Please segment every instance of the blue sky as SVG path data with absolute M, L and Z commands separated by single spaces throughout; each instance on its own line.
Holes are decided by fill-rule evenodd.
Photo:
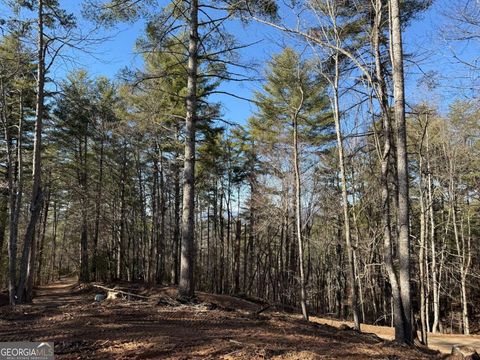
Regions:
M 136 40 L 143 35 L 145 24 L 142 20 L 132 23 L 118 24 L 115 29 L 107 30 L 112 39 L 106 41 L 96 48 L 92 54 L 84 53 L 77 53 L 75 57 L 75 63 L 57 65 L 58 75 L 62 76 L 67 66 L 68 70 L 78 67 L 86 68 L 91 76 L 106 76 L 114 79 L 120 70 L 126 67 L 141 66 L 141 59 L 139 55 L 135 54 L 134 47 Z M 277 43 L 280 37 L 279 32 L 260 24 L 252 23 L 246 26 L 239 21 L 232 21 L 228 26 L 229 32 L 234 35 L 239 43 L 243 44 L 258 43 L 241 51 L 241 59 L 248 62 L 252 61 L 262 69 L 266 61 L 270 58 L 272 54 L 281 50 L 281 46 Z M 214 95 L 211 100 L 221 102 L 223 106 L 224 117 L 231 122 L 244 123 L 254 110 L 254 106 L 250 102 L 223 95 Z M 222 83 L 221 89 L 250 99 L 254 90 L 260 90 L 261 86 L 259 82 L 243 82 Z M 76 14 L 80 14 L 80 0 L 61 0 L 62 7 Z M 87 21 L 80 20 L 85 26 L 89 26 Z
M 442 40 L 440 34 L 448 26 L 448 22 L 443 14 L 451 2 L 447 0 L 437 0 L 431 8 L 423 14 L 421 18 L 413 22 L 404 34 L 405 53 L 417 53 L 415 64 L 410 62 L 406 63 L 407 102 L 414 104 L 426 99 L 434 102 L 445 112 L 452 99 L 471 95 L 453 86 L 461 81 L 458 77 L 466 75 L 464 66 L 455 65 L 452 56 L 453 51 L 467 59 L 477 56 L 479 45 L 448 43 Z M 122 68 L 140 66 L 141 58 L 134 53 L 134 45 L 137 38 L 143 35 L 144 22 L 138 21 L 134 23 L 124 23 L 111 30 L 102 30 L 102 36 L 106 33 L 111 36 L 110 40 L 104 42 L 92 48 L 92 53 L 76 52 L 72 54 L 75 61 L 63 61 L 58 63 L 54 70 L 53 77 L 63 77 L 68 72 L 76 68 L 84 68 L 93 76 L 103 75 L 113 79 Z M 240 43 L 250 43 L 259 41 L 261 42 L 240 52 L 243 60 L 257 62 L 259 69 L 263 67 L 272 54 L 280 51 L 283 44 L 293 42 L 281 33 L 264 25 L 253 23 L 246 26 L 237 21 L 229 24 L 229 30 Z M 251 103 L 223 95 L 212 99 L 223 103 L 223 111 L 227 120 L 243 124 L 255 109 Z M 222 89 L 250 99 L 253 91 L 261 89 L 261 83 L 234 83 L 223 83 Z M 426 90 L 424 86 L 417 86 L 418 79 L 429 72 L 438 74 L 439 86 L 433 91 Z M 61 0 L 62 7 L 80 16 L 80 0 Z M 80 27 L 85 28 L 91 26 L 86 20 L 79 20 Z
M 445 40 L 445 34 L 451 34 L 452 22 L 449 18 L 454 7 L 460 7 L 465 1 L 435 0 L 430 9 L 423 14 L 421 18 L 412 23 L 404 34 L 404 41 L 405 51 L 417 54 L 418 66 L 410 63 L 406 63 L 407 100 L 414 104 L 424 100 L 435 103 L 442 112 L 446 112 L 450 103 L 455 99 L 465 99 L 473 96 L 470 88 L 472 77 L 478 77 L 452 56 L 455 54 L 465 61 L 472 61 L 480 55 L 480 42 L 458 42 Z M 434 80 L 438 83 L 438 87 L 433 91 L 429 91 L 423 86 L 417 86 L 418 79 L 426 72 L 428 78 L 432 78 L 428 72 L 435 72 Z M 478 87 L 474 94 L 478 97 Z

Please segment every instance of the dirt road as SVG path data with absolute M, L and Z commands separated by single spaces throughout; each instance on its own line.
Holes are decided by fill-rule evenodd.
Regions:
M 277 313 L 271 313 L 254 316 L 251 311 L 259 306 L 233 297 L 198 293 L 201 303 L 197 305 L 159 306 L 157 300 L 148 302 L 119 300 L 106 300 L 96 304 L 93 300 L 96 291 L 89 288 L 77 288 L 72 279 L 68 279 L 39 289 L 33 304 L 13 307 L 7 306 L 0 307 L 0 341 L 54 341 L 56 359 L 302 359 L 438 359 L 439 355 L 423 350 L 402 348 L 370 334 L 358 334 L 349 330 L 342 331 L 330 326 L 303 322 L 294 316 Z
M 474 335 L 442 334 L 434 334 L 428 333 L 428 346 L 432 349 L 438 350 L 447 354 L 451 353 L 451 350 L 454 345 L 464 345 L 473 346 L 480 354 L 480 336 Z M 386 340 L 392 340 L 394 337 L 394 329 L 390 327 L 367 325 L 362 325 L 362 331 L 373 333 Z M 316 322 L 322 324 L 338 327 L 342 324 L 347 324 L 352 327 L 354 323 L 335 321 L 337 320 L 326 319 L 313 317 L 311 320 Z

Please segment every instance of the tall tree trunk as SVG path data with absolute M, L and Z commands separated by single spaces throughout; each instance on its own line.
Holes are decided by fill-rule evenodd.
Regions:
M 55 271 L 56 259 L 57 243 L 57 239 L 58 219 L 59 221 L 58 214 L 58 205 L 56 201 L 54 201 L 53 206 L 53 216 L 52 243 L 52 254 L 50 268 L 50 275 L 48 279 L 52 281 L 55 279 L 54 275 Z
M 301 101 L 292 118 L 293 132 L 294 169 L 295 181 L 295 209 L 296 231 L 298 250 L 300 277 L 300 300 L 303 319 L 308 321 L 307 299 L 304 269 L 304 259 L 303 248 L 301 206 L 301 185 L 300 164 L 299 155 L 298 132 L 298 116 L 303 106 L 303 91 L 300 87 L 301 97 Z
M 173 174 L 174 178 L 174 219 L 173 242 L 173 252 L 172 254 L 173 258 L 172 275 L 173 283 L 178 286 L 179 280 L 179 256 L 180 234 L 180 168 L 178 162 L 178 157 L 179 155 L 177 151 L 175 154 Z M 175 134 L 177 142 L 179 135 L 179 130 L 177 126 Z
M 88 228 L 87 221 L 86 210 L 84 210 L 82 216 L 81 234 L 80 243 L 81 247 L 80 276 L 80 281 L 84 282 L 88 282 L 89 280 L 88 254 Z
M 45 199 L 44 206 L 44 210 L 42 226 L 42 230 L 40 236 L 39 242 L 38 263 L 36 283 L 41 284 L 43 279 L 42 274 L 45 243 L 46 228 L 47 226 L 49 208 L 50 200 L 50 185 L 49 185 L 46 192 L 47 192 Z
M 230 290 L 230 278 L 232 262 L 230 255 L 234 253 L 229 250 L 233 249 L 231 242 L 231 176 L 228 172 L 227 179 L 227 185 L 225 202 L 227 214 L 226 239 L 226 252 L 225 256 L 226 262 L 225 271 L 225 275 L 224 279 L 225 279 L 224 291 L 228 293 Z M 230 151 L 230 149 L 227 150 Z
M 20 215 L 23 193 L 23 166 L 22 147 L 23 119 L 24 115 L 23 110 L 23 96 L 20 92 L 20 102 L 19 117 L 17 139 L 16 160 L 14 157 L 12 146 L 12 138 L 10 132 L 9 120 L 7 114 L 7 107 L 3 105 L 1 114 L 4 127 L 4 131 L 7 150 L 7 168 L 8 196 L 9 220 L 8 257 L 9 261 L 8 270 L 8 279 L 9 301 L 12 306 L 16 303 L 16 275 L 18 230 Z M 3 81 L 1 83 L 2 102 L 6 105 L 6 93 Z
M 125 247 L 126 223 L 126 183 L 126 144 L 123 144 L 122 166 L 121 177 L 120 182 L 121 180 L 120 208 L 120 231 L 117 250 L 117 272 L 116 274 L 117 278 L 122 280 L 125 278 L 126 262 L 126 251 Z
M 2 263 L 3 248 L 5 240 L 5 235 L 8 219 L 8 188 L 6 189 L 2 188 L 4 189 L 0 189 L 0 263 Z
M 83 140 L 83 150 L 81 145 L 79 150 L 81 166 L 79 177 L 80 181 L 80 187 L 82 192 L 81 197 L 82 207 L 81 212 L 82 218 L 80 246 L 81 244 L 80 265 L 80 281 L 85 282 L 89 282 L 90 278 L 89 267 L 88 240 L 88 210 L 89 206 L 88 201 L 88 180 L 87 176 L 88 171 L 87 166 L 88 140 L 87 136 L 88 132 L 88 122 L 85 125 Z
M 149 254 L 147 264 L 147 278 L 149 283 L 154 283 L 154 275 L 156 256 L 158 233 L 158 192 L 158 174 L 159 172 L 158 159 L 156 155 L 154 155 L 153 164 L 153 174 L 152 194 L 151 199 L 152 215 L 152 219 L 151 234 L 149 246 Z
M 235 260 L 234 283 L 234 294 L 238 294 L 240 291 L 240 263 L 241 241 L 241 230 L 242 226 L 240 218 L 236 221 L 235 244 Z
M 464 332 L 465 335 L 470 335 L 470 330 L 468 310 L 467 285 L 467 277 L 469 273 L 471 262 L 472 257 L 471 250 L 471 233 L 470 206 L 468 198 L 467 201 L 466 207 L 467 216 L 467 237 L 466 242 L 462 225 L 462 240 L 463 252 L 464 266 L 463 275 L 461 279 L 462 295 L 462 316 Z
M 250 192 L 248 226 L 248 239 L 246 248 L 244 268 L 245 277 L 244 282 L 244 292 L 250 292 L 253 281 L 254 253 L 255 224 L 255 205 L 254 207 L 256 188 L 256 182 L 253 170 L 249 177 Z
M 335 59 L 335 75 L 333 81 L 333 99 L 334 117 L 336 133 L 339 162 L 339 167 L 342 186 L 342 203 L 344 222 L 344 233 L 347 251 L 348 261 L 348 272 L 351 284 L 350 295 L 351 305 L 354 321 L 354 328 L 360 332 L 360 324 L 358 300 L 358 286 L 356 278 L 355 262 L 354 257 L 354 251 L 351 239 L 351 230 L 349 212 L 349 208 L 346 177 L 345 161 L 342 132 L 340 120 L 339 97 L 338 91 L 340 74 L 339 73 L 339 63 L 338 52 L 336 52 L 334 57 Z
M 452 199 L 451 209 L 452 213 L 452 222 L 453 226 L 456 251 L 456 255 L 458 259 L 458 264 L 460 275 L 460 294 L 462 309 L 462 326 L 463 334 L 469 335 L 470 331 L 468 313 L 468 302 L 466 288 L 467 284 L 466 284 L 470 259 L 470 246 L 467 246 L 464 235 L 463 223 L 463 219 L 460 219 L 461 225 L 461 230 L 458 229 L 457 206 L 457 197 L 454 180 L 455 168 L 453 163 L 454 159 L 449 159 L 450 175 L 450 195 Z
M 224 201 L 223 202 L 224 194 L 223 182 L 221 180 L 221 192 L 219 198 L 219 210 L 218 214 L 219 218 L 219 239 L 221 243 L 220 246 L 220 253 L 219 270 L 217 282 L 217 292 L 222 293 L 224 288 L 225 268 L 225 238 L 224 219 L 223 215 L 224 211 L 223 207 Z
M 27 273 L 27 278 L 26 280 L 24 298 L 26 303 L 32 302 L 33 298 L 33 293 L 34 281 L 36 269 L 36 262 L 38 245 L 40 236 L 41 224 L 41 219 L 36 228 L 36 235 L 32 241 L 28 262 Z M 42 218 L 43 206 L 42 207 L 39 217 Z
M 42 130 L 44 111 L 44 95 L 45 73 L 45 55 L 43 13 L 43 0 L 38 0 L 38 17 L 37 21 L 38 25 L 37 64 L 36 104 L 35 123 L 33 154 L 32 187 L 29 216 L 28 223 L 24 238 L 24 246 L 22 256 L 18 286 L 17 287 L 17 302 L 24 302 L 25 288 L 27 278 L 28 262 L 36 225 L 37 224 L 42 204 L 41 174 L 42 166 L 41 162 L 42 146 Z
M 183 208 L 181 256 L 180 269 L 179 296 L 194 297 L 194 241 L 195 229 L 194 218 L 195 206 L 194 202 L 195 196 L 195 127 L 197 108 L 197 82 L 198 60 L 198 0 L 191 0 L 189 3 L 189 32 L 188 63 L 187 100 L 185 149 L 184 158 Z
M 429 133 L 427 127 L 426 133 L 427 171 L 427 191 L 428 207 L 430 227 L 429 226 L 431 261 L 431 284 L 433 297 L 433 301 L 432 305 L 433 309 L 433 322 L 431 330 L 432 333 L 437 333 L 440 319 L 440 308 L 439 295 L 440 285 L 438 281 L 437 256 L 436 250 L 435 231 L 434 203 L 433 192 L 433 188 L 430 162 L 429 141 Z
M 405 338 L 404 319 L 402 308 L 402 302 L 399 285 L 393 262 L 393 248 L 391 232 L 390 195 L 390 188 L 388 182 L 388 174 L 390 150 L 391 147 L 390 142 L 390 129 L 389 118 L 384 118 L 384 148 L 381 163 L 381 176 L 382 198 L 382 212 L 384 243 L 384 257 L 385 267 L 387 271 L 391 287 L 392 295 L 393 314 L 392 318 L 395 329 L 395 340 L 403 343 Z
M 104 140 L 102 136 L 100 147 L 99 170 L 99 177 L 97 185 L 95 208 L 95 222 L 93 244 L 93 257 L 92 270 L 95 281 L 98 281 L 98 265 L 99 261 L 98 256 L 98 246 L 99 234 L 100 218 L 101 212 L 103 183 L 104 145 Z
M 376 16 L 375 25 L 374 46 L 376 69 L 377 94 L 379 102 L 382 108 L 383 134 L 384 145 L 381 157 L 382 219 L 384 243 L 384 260 L 392 292 L 392 322 L 395 327 L 395 339 L 403 339 L 404 330 L 400 290 L 396 273 L 394 269 L 393 260 L 393 251 L 391 221 L 390 198 L 389 173 L 389 167 L 391 155 L 391 124 L 386 93 L 386 89 L 379 48 L 379 30 L 381 22 L 382 4 L 380 0 L 376 0 Z
M 396 336 L 396 340 L 402 343 L 413 344 L 414 333 L 412 324 L 410 272 L 410 242 L 409 219 L 409 188 L 406 129 L 404 82 L 402 33 L 400 11 L 400 0 L 390 0 L 391 18 L 391 23 L 392 63 L 393 69 L 392 73 L 394 96 L 394 109 L 396 124 L 397 173 L 398 193 L 397 224 L 398 222 L 398 248 L 399 270 L 399 280 L 404 320 L 404 338 Z
M 400 286 L 394 266 L 393 257 L 392 229 L 391 222 L 391 190 L 389 184 L 389 170 L 391 162 L 391 152 L 392 148 L 391 144 L 392 132 L 391 126 L 390 111 L 388 102 L 387 91 L 380 51 L 380 29 L 382 21 L 382 0 L 376 0 L 375 5 L 375 17 L 373 31 L 373 48 L 375 59 L 375 91 L 382 111 L 383 133 L 384 146 L 381 152 L 381 181 L 382 220 L 384 244 L 384 261 L 391 288 L 392 323 L 395 327 L 395 340 L 401 342 L 405 342 L 405 334 L 403 310 Z M 386 309 L 386 302 L 384 298 L 384 306 Z
M 156 219 L 159 233 L 157 237 L 156 250 L 157 257 L 156 258 L 156 283 L 161 285 L 164 277 L 165 267 L 165 213 L 166 209 L 165 200 L 164 169 L 163 158 L 163 153 L 160 149 L 159 154 L 160 161 L 159 184 L 159 190 L 157 196 L 157 210 L 159 213 L 158 219 Z
M 418 259 L 419 263 L 419 273 L 420 295 L 420 311 L 421 333 L 422 344 L 427 345 L 427 317 L 428 307 L 427 309 L 426 278 L 426 255 L 427 251 L 426 246 L 426 238 L 428 234 L 427 216 L 425 206 L 423 163 L 422 144 L 420 144 L 419 157 L 418 156 L 419 168 L 419 182 L 420 224 L 420 238 Z

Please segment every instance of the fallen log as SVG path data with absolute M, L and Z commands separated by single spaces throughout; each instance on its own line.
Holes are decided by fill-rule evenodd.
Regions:
M 291 306 L 280 303 L 266 303 L 266 304 L 257 310 L 252 313 L 254 315 L 258 315 L 269 309 L 274 309 L 274 310 L 286 313 L 294 313 L 298 311 L 300 311 L 299 310 Z
M 145 296 L 136 294 L 122 290 L 117 289 L 113 288 L 109 288 L 104 286 L 94 284 L 91 286 L 107 291 L 107 299 L 115 299 L 119 297 L 119 295 L 123 295 L 129 297 L 141 299 L 146 300 L 150 300 L 150 297 Z
M 267 310 L 273 306 L 273 304 L 269 304 L 261 308 L 254 312 L 254 315 L 258 315 Z

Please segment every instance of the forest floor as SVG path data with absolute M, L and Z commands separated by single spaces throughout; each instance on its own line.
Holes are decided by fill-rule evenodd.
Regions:
M 357 333 L 352 330 L 341 330 L 330 324 L 322 324 L 325 320 L 314 318 L 314 322 L 306 323 L 296 316 L 273 311 L 254 314 L 262 306 L 253 302 L 229 296 L 198 293 L 199 304 L 182 305 L 174 301 L 175 288 L 157 289 L 148 293 L 151 299 L 147 301 L 137 301 L 117 299 L 94 302 L 94 294 L 101 292 L 96 288 L 78 286 L 73 278 L 64 280 L 37 289 L 33 304 L 12 307 L 0 306 L 0 341 L 54 341 L 56 359 L 357 359 L 438 359 L 443 357 L 438 352 L 422 348 L 404 348 L 370 333 Z M 366 332 L 374 330 L 365 326 Z

